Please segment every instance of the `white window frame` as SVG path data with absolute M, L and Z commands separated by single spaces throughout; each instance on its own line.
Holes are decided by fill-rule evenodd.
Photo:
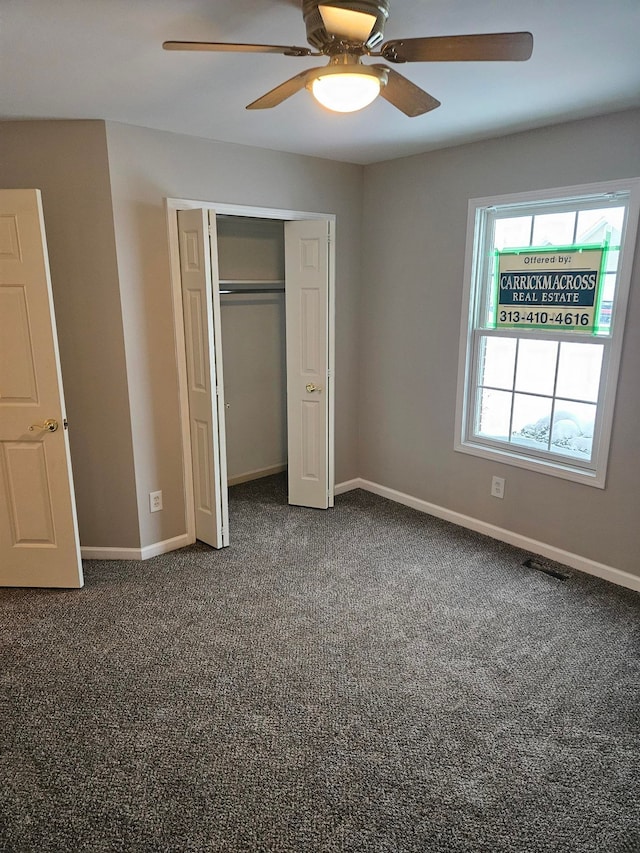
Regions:
M 640 208 L 640 178 L 621 180 L 469 200 L 458 375 L 455 450 L 483 458 L 597 487 L 604 488 L 627 306 L 636 241 Z M 605 344 L 591 463 L 587 468 L 569 457 L 557 458 L 543 458 L 523 447 L 482 440 L 473 435 L 474 397 L 477 384 L 477 366 L 474 362 L 476 349 L 475 337 L 485 331 L 477 321 L 481 302 L 485 297 L 485 283 L 482 279 L 483 262 L 480 255 L 484 246 L 487 213 L 503 207 L 511 212 L 517 207 L 522 207 L 523 216 L 531 207 L 565 200 L 575 204 L 574 209 L 593 202 L 609 201 L 613 203 L 622 196 L 628 196 L 627 211 L 620 242 L 621 250 L 611 324 L 611 334 L 607 336 L 594 336 L 591 341 Z M 557 334 L 547 330 L 505 329 L 497 333 L 511 337 L 566 341 L 573 339 L 567 333 Z

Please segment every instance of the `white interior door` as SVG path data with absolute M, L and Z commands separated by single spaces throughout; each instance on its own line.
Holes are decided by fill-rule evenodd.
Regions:
M 221 548 L 229 544 L 228 508 L 224 419 L 224 390 L 223 385 L 220 316 L 215 219 L 213 211 L 211 228 L 206 210 L 194 209 L 178 211 L 179 240 L 186 356 L 196 538 L 216 548 Z
M 285 222 L 285 251 L 287 366 L 288 475 L 289 504 L 325 509 L 333 503 L 332 479 L 330 475 L 331 400 L 329 352 L 329 221 L 321 219 Z
M 0 585 L 77 588 L 83 586 L 83 578 L 62 384 L 40 190 L 0 190 Z

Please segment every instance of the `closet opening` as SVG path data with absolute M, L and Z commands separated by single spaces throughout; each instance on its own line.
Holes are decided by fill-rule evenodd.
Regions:
M 283 221 L 248 217 L 220 215 L 216 216 L 225 403 L 224 407 L 227 457 L 227 485 L 234 485 L 285 471 L 287 467 L 287 401 L 284 225 Z
M 183 452 L 187 532 L 190 542 L 198 539 L 219 548 L 232 543 L 232 533 L 229 529 L 227 487 L 288 471 L 288 503 L 322 509 L 334 506 L 334 215 L 254 208 L 167 198 L 167 207 L 183 436 Z

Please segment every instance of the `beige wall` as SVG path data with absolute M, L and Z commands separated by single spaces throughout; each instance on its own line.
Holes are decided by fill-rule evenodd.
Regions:
M 181 535 L 185 529 L 178 393 L 166 226 L 163 197 L 177 197 L 312 212 L 337 214 L 336 265 L 336 477 L 339 482 L 357 475 L 357 318 L 361 231 L 362 167 L 218 142 L 107 122 L 107 138 L 131 412 L 142 547 Z M 163 490 L 164 510 L 151 515 L 148 510 L 148 491 Z
M 287 465 L 286 359 L 285 346 L 286 336 L 284 294 L 250 296 L 221 296 L 221 318 L 224 376 L 227 458 L 227 476 L 230 481 L 275 467 Z
M 230 481 L 287 464 L 286 363 L 286 335 L 284 290 L 279 293 L 263 294 L 222 294 L 220 299 L 224 380 L 227 459 L 227 476 Z M 277 220 L 236 217 L 217 217 L 217 252 L 221 283 L 252 280 L 278 282 L 283 289 L 285 273 L 284 222 Z
M 81 544 L 85 546 L 136 547 L 140 545 L 122 318 L 120 303 L 104 121 L 100 121 L 0 122 L 0 186 L 7 188 L 40 188 L 42 193 L 67 410 Z
M 637 507 L 640 404 L 637 381 L 640 374 L 640 256 L 636 255 L 616 407 L 606 490 L 599 489 L 454 452 L 454 423 L 468 199 L 640 175 L 640 111 L 629 111 L 370 166 L 365 169 L 363 281 L 361 338 L 359 474 L 364 478 L 610 566 L 639 575 L 640 530 Z M 504 501 L 489 498 L 490 478 L 495 474 L 507 479 Z

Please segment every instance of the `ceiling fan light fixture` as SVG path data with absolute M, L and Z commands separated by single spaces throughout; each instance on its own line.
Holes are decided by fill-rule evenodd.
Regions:
M 308 85 L 313 95 L 320 104 L 332 111 L 342 113 L 357 112 L 372 103 L 379 94 L 381 88 L 386 82 L 385 75 L 377 68 L 358 65 L 341 66 L 333 65 L 324 69 L 313 78 Z
M 318 102 L 330 110 L 343 113 L 354 112 L 362 109 L 372 103 L 379 94 L 380 90 L 380 81 L 374 77 L 351 73 L 343 73 L 341 74 L 329 75 L 316 78 L 312 83 L 311 87 L 312 93 Z

